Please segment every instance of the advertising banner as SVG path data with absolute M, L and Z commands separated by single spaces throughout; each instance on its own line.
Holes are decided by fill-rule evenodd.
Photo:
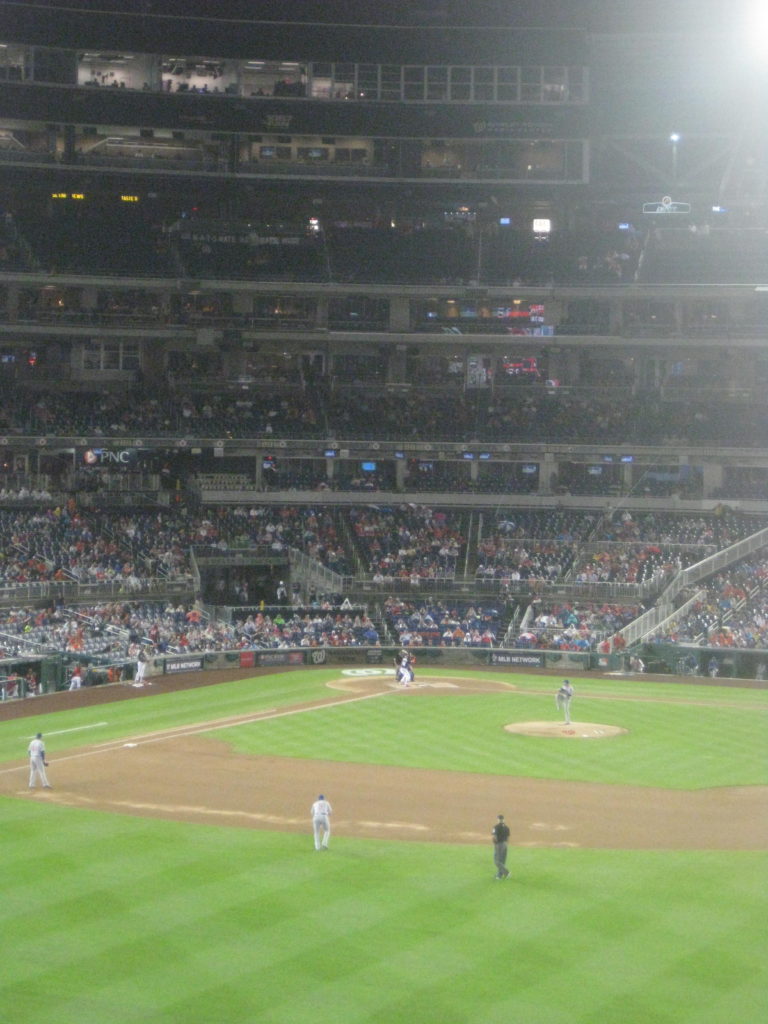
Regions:
M 544 655 L 540 652 L 491 651 L 490 664 L 499 665 L 542 667 L 544 663 Z
M 257 652 L 258 661 L 258 665 L 263 666 L 273 666 L 293 664 L 299 665 L 303 664 L 303 652 L 299 650 L 283 650 L 281 651 Z
M 164 663 L 166 674 L 203 670 L 203 656 L 198 657 L 179 657 L 167 658 Z

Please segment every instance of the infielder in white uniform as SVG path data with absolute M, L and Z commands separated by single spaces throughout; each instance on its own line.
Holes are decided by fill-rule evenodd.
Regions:
M 570 681 L 565 679 L 556 694 L 556 708 L 564 713 L 565 724 L 571 724 L 570 713 L 571 703 L 574 693 L 574 689 Z
M 30 759 L 30 769 L 29 788 L 35 788 L 35 781 L 38 776 L 43 788 L 52 788 L 48 781 L 45 769 L 47 765 L 45 758 L 45 749 L 41 732 L 37 733 L 28 746 L 28 751 Z
M 330 816 L 332 812 L 332 808 L 329 802 L 325 798 L 322 793 L 312 805 L 311 810 L 315 850 L 328 849 L 331 831 L 330 822 Z

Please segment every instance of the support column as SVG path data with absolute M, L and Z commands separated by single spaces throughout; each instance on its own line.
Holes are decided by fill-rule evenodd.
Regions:
M 723 467 L 717 463 L 705 462 L 702 467 L 703 498 L 714 497 L 716 492 L 723 486 Z
M 609 309 L 609 331 L 611 335 L 622 335 L 624 327 L 624 312 L 622 300 L 618 297 L 610 300 Z
M 387 363 L 386 382 L 392 384 L 407 383 L 406 368 L 406 346 L 402 345 L 396 345 L 388 354 Z
M 402 333 L 411 331 L 410 305 L 410 299 L 398 296 L 390 299 L 389 306 L 389 331 Z
M 10 322 L 14 322 L 18 320 L 19 304 L 19 285 L 12 283 L 7 286 L 6 293 L 6 314 L 7 318 Z
M 232 297 L 232 310 L 235 315 L 240 316 L 250 316 L 253 311 L 253 299 L 251 295 L 245 292 L 235 292 Z
M 64 125 L 64 138 L 63 163 L 67 164 L 71 164 L 76 161 L 75 138 L 75 125 Z
M 547 452 L 539 464 L 539 472 L 538 489 L 537 493 L 541 495 L 548 495 L 553 493 L 552 483 L 554 474 L 559 480 L 559 463 L 556 461 L 553 453 Z
M 145 379 L 153 381 L 165 381 L 165 360 L 166 355 L 164 342 L 144 340 L 141 345 L 141 369 Z
M 98 303 L 98 290 L 92 286 L 86 286 L 81 289 L 81 309 L 84 311 L 93 312 L 97 309 Z

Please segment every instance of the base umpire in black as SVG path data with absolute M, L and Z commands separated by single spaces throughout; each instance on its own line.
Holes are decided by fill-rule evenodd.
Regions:
M 504 820 L 504 816 L 499 813 L 497 822 L 492 831 L 492 836 L 494 847 L 494 863 L 496 867 L 496 879 L 502 880 L 508 877 L 509 873 L 506 864 L 508 841 L 510 834 L 510 830 Z

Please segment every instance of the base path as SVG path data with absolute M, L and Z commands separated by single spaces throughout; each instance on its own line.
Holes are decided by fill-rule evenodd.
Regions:
M 729 787 L 691 792 L 631 786 L 605 785 L 290 758 L 244 756 L 233 752 L 214 730 L 271 715 L 268 711 L 248 716 L 82 747 L 51 758 L 52 791 L 27 791 L 27 765 L 0 770 L 0 793 L 64 805 L 205 824 L 311 833 L 308 808 L 319 792 L 326 792 L 334 806 L 334 840 L 348 835 L 378 839 L 486 843 L 498 813 L 505 813 L 512 829 L 512 846 L 636 849 L 765 849 L 768 844 L 768 787 Z M 329 685 L 328 698 L 311 706 L 388 691 L 387 699 L 438 699 L 444 693 L 510 689 L 491 677 L 424 679 L 427 684 L 394 695 L 390 679 L 339 680 Z M 555 722 L 547 742 L 579 739 L 577 721 L 567 731 Z M 87 691 L 19 702 L 19 706 L 41 704 L 60 696 L 87 698 Z M 593 734 L 597 722 L 582 742 L 616 742 L 609 735 Z M 102 687 L 92 691 L 102 703 L 107 689 L 136 694 L 135 689 Z M 175 676 L 171 689 L 180 689 L 182 681 Z

